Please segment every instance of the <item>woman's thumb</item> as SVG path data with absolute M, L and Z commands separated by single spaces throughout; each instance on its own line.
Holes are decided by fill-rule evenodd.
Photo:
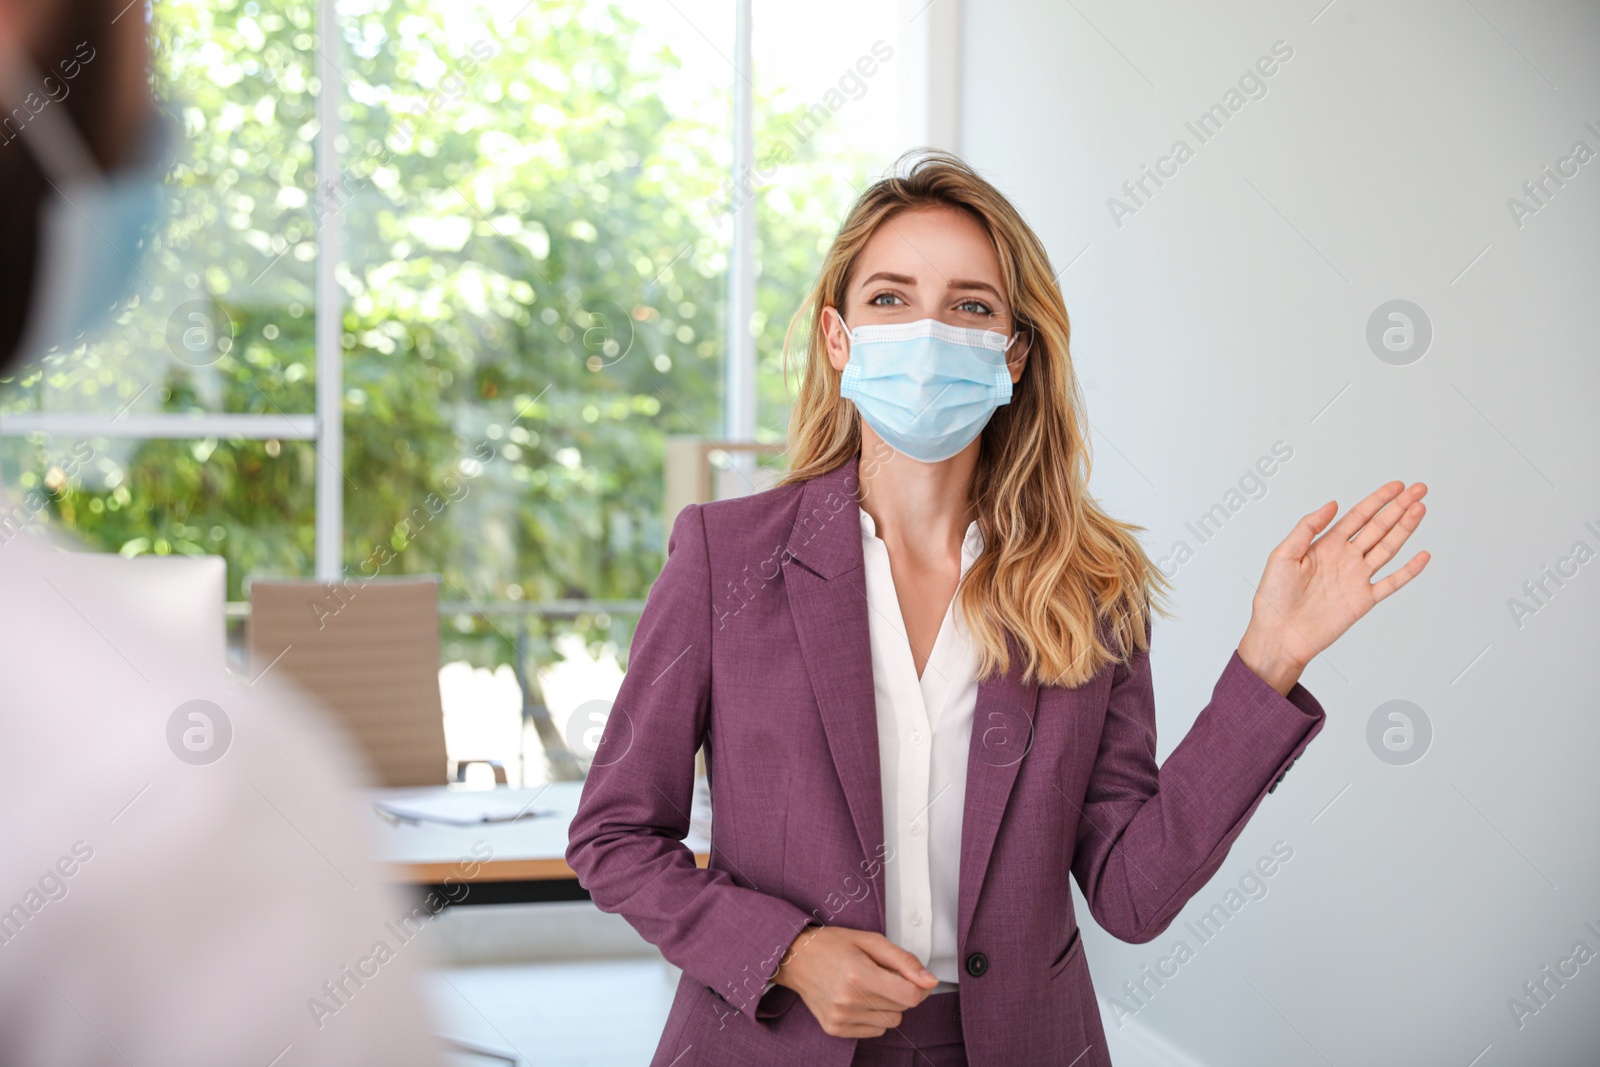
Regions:
M 862 942 L 863 950 L 876 962 L 886 968 L 897 972 L 914 984 L 930 988 L 937 984 L 937 978 L 925 968 L 916 956 L 880 935 L 875 934 Z

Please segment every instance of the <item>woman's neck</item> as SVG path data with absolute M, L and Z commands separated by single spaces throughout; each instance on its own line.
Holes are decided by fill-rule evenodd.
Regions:
M 969 499 L 981 442 L 976 440 L 951 459 L 936 463 L 921 463 L 895 452 L 863 422 L 861 456 L 858 467 L 861 507 L 872 517 L 878 537 L 893 549 L 906 549 L 917 555 L 931 553 L 959 555 L 967 528 L 973 517 Z

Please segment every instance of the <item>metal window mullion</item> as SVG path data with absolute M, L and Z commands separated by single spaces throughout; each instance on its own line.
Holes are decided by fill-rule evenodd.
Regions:
M 317 104 L 318 128 L 314 144 L 317 186 L 322 202 L 315 275 L 316 448 L 318 455 L 314 516 L 315 526 L 315 575 L 321 581 L 336 581 L 342 573 L 344 456 L 343 439 L 342 295 L 336 275 L 342 254 L 343 231 L 337 142 L 341 74 L 335 61 L 342 38 L 338 30 L 336 0 L 318 0 L 316 34 L 319 89 Z
M 737 205 L 732 216 L 732 232 L 729 265 L 727 334 L 724 382 L 724 422 L 727 439 L 734 441 L 754 440 L 756 421 L 755 356 L 751 324 L 754 311 L 756 206 L 753 187 L 747 189 L 745 183 L 753 180 L 752 0 L 736 0 L 733 125 L 732 195 Z

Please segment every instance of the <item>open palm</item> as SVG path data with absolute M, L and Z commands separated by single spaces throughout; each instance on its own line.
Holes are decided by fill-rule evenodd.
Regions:
M 1398 479 L 1377 488 L 1320 537 L 1315 537 L 1337 514 L 1337 501 L 1331 501 L 1304 517 L 1270 555 L 1253 601 L 1253 623 L 1272 633 L 1275 644 L 1299 664 L 1307 664 L 1377 604 L 1421 573 L 1431 556 L 1421 550 L 1404 565 L 1374 584 L 1371 577 L 1392 559 L 1424 518 L 1426 485 L 1419 482 L 1407 487 Z

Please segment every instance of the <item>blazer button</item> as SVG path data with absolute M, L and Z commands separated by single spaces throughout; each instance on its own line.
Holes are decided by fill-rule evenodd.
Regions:
M 986 955 L 980 952 L 975 952 L 968 955 L 965 962 L 965 968 L 968 974 L 974 977 L 982 976 L 987 971 L 988 963 Z

